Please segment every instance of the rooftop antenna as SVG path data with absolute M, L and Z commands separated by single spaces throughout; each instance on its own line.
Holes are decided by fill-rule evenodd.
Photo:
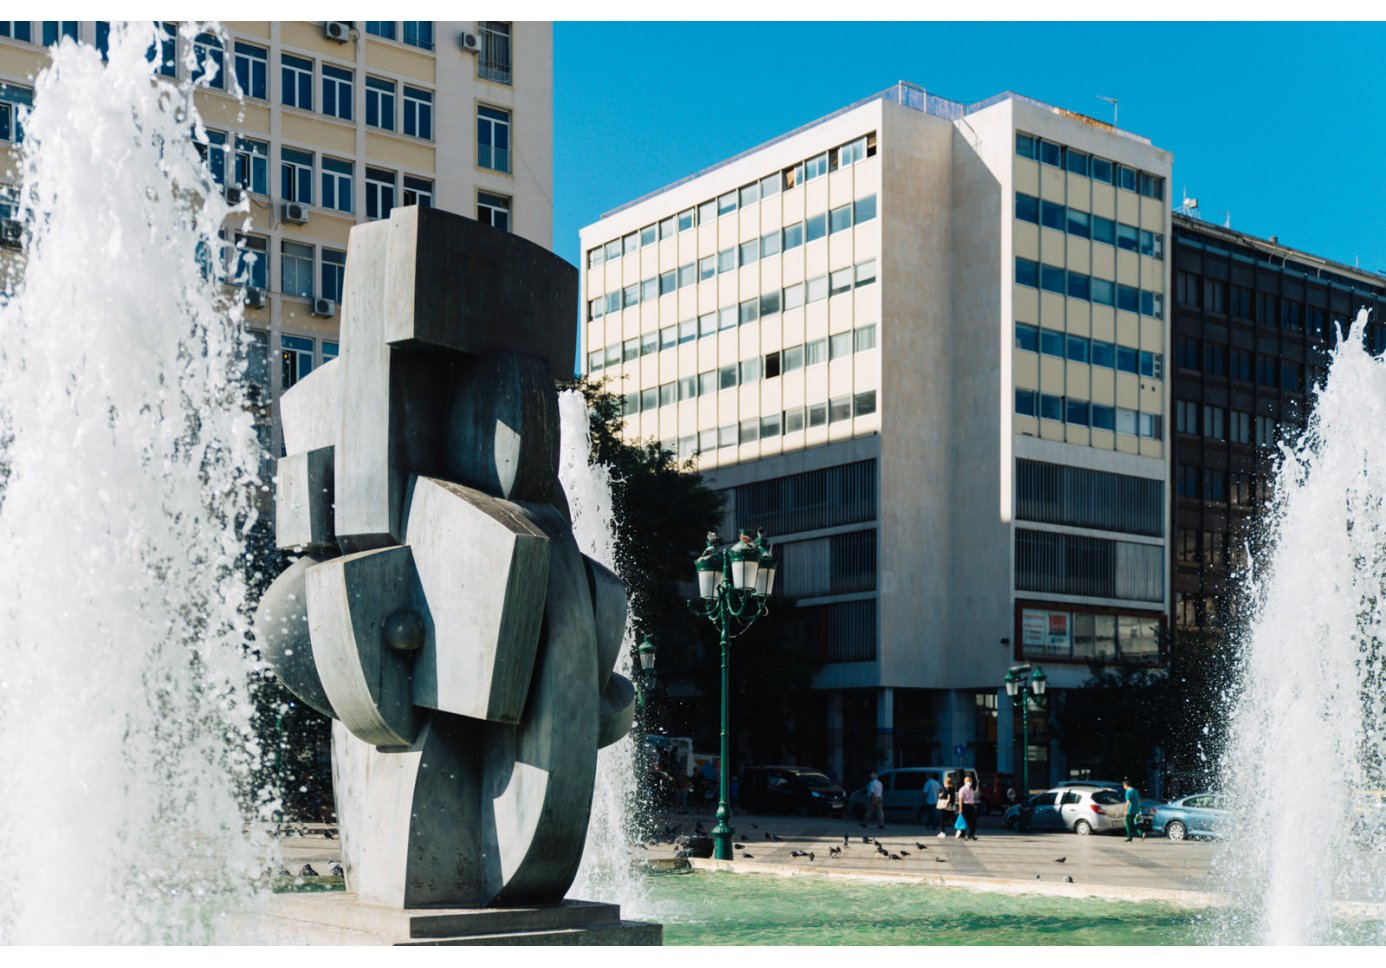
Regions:
M 1230 229 L 1231 227 L 1231 223 L 1230 210 L 1225 213 L 1225 218 L 1224 227 Z
M 1186 186 L 1183 190 L 1183 198 L 1180 208 L 1181 214 L 1188 216 L 1195 216 L 1199 207 L 1199 203 L 1197 198 L 1190 198 L 1187 194 Z
M 1113 127 L 1117 127 L 1118 109 L 1118 98 L 1099 95 L 1096 98 L 1105 101 L 1111 104 L 1113 108 Z

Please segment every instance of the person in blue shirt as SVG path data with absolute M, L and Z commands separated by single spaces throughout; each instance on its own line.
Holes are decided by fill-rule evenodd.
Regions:
M 1145 840 L 1145 835 L 1143 830 L 1138 831 L 1137 824 L 1137 819 L 1140 813 L 1141 801 L 1139 792 L 1131 783 L 1129 779 L 1124 779 L 1123 784 L 1126 809 L 1124 827 L 1126 835 L 1126 842 L 1131 842 L 1135 834 L 1139 831 L 1141 839 Z

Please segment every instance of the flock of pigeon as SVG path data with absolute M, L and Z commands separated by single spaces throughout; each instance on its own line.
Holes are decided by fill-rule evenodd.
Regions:
M 875 848 L 869 853 L 877 860 L 901 861 L 914 855 L 903 847 L 888 846 L 869 836 L 861 835 L 860 844 Z M 674 844 L 676 857 L 692 857 L 692 852 L 678 842 L 684 831 L 671 825 L 664 829 L 660 842 Z M 852 846 L 851 838 L 844 834 L 841 845 L 828 846 L 827 857 L 833 859 L 845 857 Z M 817 855 L 816 851 L 795 849 L 790 852 L 792 858 L 806 858 L 809 863 L 815 862 Z M 733 842 L 733 848 L 740 853 L 740 859 L 753 860 L 756 856 L 749 852 L 747 843 Z M 763 838 L 770 843 L 785 842 L 785 838 L 766 830 Z M 703 837 L 709 836 L 699 820 L 695 825 L 694 836 Z M 915 840 L 914 847 L 921 853 L 930 850 L 927 844 Z M 936 863 L 948 863 L 947 858 L 936 853 L 932 856 Z M 1055 859 L 1054 863 L 1063 864 L 1068 860 L 1067 855 Z M 1074 883 L 1071 875 L 1064 875 L 1061 880 L 1065 883 Z M 1035 880 L 1043 880 L 1043 874 L 1035 874 Z M 752 828 L 759 830 L 759 825 L 751 823 Z M 646 844 L 639 844 L 641 848 L 648 849 Z

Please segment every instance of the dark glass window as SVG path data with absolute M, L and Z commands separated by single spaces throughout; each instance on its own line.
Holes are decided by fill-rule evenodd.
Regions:
M 1112 162 L 1094 156 L 1091 160 L 1091 176 L 1094 180 L 1108 184 L 1113 183 L 1113 166 Z
M 1088 426 L 1089 422 L 1089 402 L 1084 400 L 1076 400 L 1071 398 L 1066 400 L 1066 423 Z
M 1015 413 L 1033 417 L 1037 416 L 1037 393 L 1033 390 L 1017 388 L 1015 392 Z
M 1110 368 L 1115 368 L 1115 346 L 1111 343 L 1094 340 L 1090 344 L 1090 355 L 1092 365 Z
M 1041 266 L 1041 289 L 1061 294 L 1066 292 L 1066 273 L 1064 269 L 1046 264 Z
M 1070 148 L 1065 151 L 1066 161 L 1066 167 L 1068 171 L 1084 176 L 1088 175 L 1089 156 L 1083 153 Z
M 1065 354 L 1064 345 L 1064 333 L 1050 329 L 1040 329 L 1040 345 L 1042 354 L 1063 358 Z
M 1067 275 L 1067 292 L 1070 297 L 1086 300 L 1090 300 L 1090 276 L 1070 271 Z
M 1038 287 L 1038 264 L 1030 260 L 1017 257 L 1015 261 L 1015 280 L 1017 284 L 1033 287 Z
M 1036 144 L 1036 140 L 1033 136 L 1023 133 L 1017 132 L 1016 139 L 1016 151 L 1019 156 L 1033 159 L 1037 156 Z
M 1036 327 L 1018 322 L 1015 328 L 1015 342 L 1016 348 L 1031 351 L 1038 351 L 1039 343 L 1039 335 Z
M 1057 144 L 1046 141 L 1040 141 L 1040 161 L 1045 164 L 1057 167 L 1061 167 L 1062 154 L 1061 147 Z
M 1041 200 L 1041 224 L 1059 231 L 1064 231 L 1066 223 L 1065 206 L 1046 200 Z
M 1038 224 L 1039 218 L 1039 201 L 1036 197 L 1017 192 L 1016 199 L 1016 219 Z

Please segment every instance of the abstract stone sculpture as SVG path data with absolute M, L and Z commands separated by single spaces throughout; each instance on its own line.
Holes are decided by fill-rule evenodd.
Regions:
M 284 393 L 281 406 L 287 456 L 279 460 L 276 512 L 277 545 L 303 554 L 266 592 L 255 619 L 262 653 L 285 685 L 307 704 L 332 718 L 335 792 L 348 887 L 365 902 L 400 907 L 556 903 L 568 890 L 580 862 L 592 797 L 597 749 L 626 735 L 634 710 L 633 686 L 614 672 L 627 613 L 624 587 L 611 572 L 579 553 L 557 477 L 559 434 L 554 378 L 572 371 L 576 271 L 533 243 L 435 209 L 408 207 L 351 231 L 341 322 L 341 355 Z

